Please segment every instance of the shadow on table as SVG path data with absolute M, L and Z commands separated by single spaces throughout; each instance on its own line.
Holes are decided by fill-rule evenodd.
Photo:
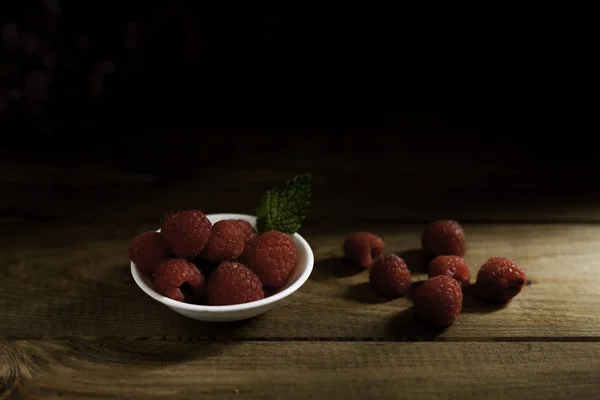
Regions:
M 349 300 L 351 300 L 362 303 L 371 304 L 379 304 L 388 302 L 394 300 L 394 298 L 388 298 L 375 293 L 371 287 L 369 281 L 365 282 L 361 282 L 351 286 L 349 286 L 347 291 L 346 296 Z
M 348 277 L 356 275 L 364 271 L 364 269 L 359 268 L 351 264 L 341 257 L 331 257 L 324 259 L 315 261 L 313 271 L 311 275 L 311 279 L 318 281 Z
M 153 364 L 154 363 L 177 363 L 182 361 L 207 357 L 217 354 L 227 347 L 234 346 L 240 341 L 235 340 L 240 337 L 239 331 L 244 327 L 249 325 L 260 316 L 250 320 L 214 323 L 193 320 L 171 312 L 164 315 L 165 322 L 172 326 L 173 320 L 181 326 L 181 332 L 173 335 L 173 328 L 166 329 L 170 332 L 164 336 L 107 336 L 91 337 L 86 335 L 81 338 L 68 339 L 64 343 L 87 360 L 100 362 L 125 363 L 132 362 Z
M 395 253 L 400 257 L 406 262 L 407 266 L 411 273 L 420 274 L 427 273 L 428 267 L 427 269 L 430 259 L 421 249 L 416 248 Z
M 442 328 L 434 326 L 419 320 L 414 315 L 413 306 L 402 311 L 391 319 L 388 324 L 386 333 L 386 337 L 396 341 L 431 341 L 438 340 L 440 335 L 441 335 L 445 332 L 447 328 Z
M 425 280 L 419 280 L 421 281 L 416 281 L 412 282 L 409 288 L 409 292 L 408 292 L 407 296 L 412 302 L 414 299 L 414 297 L 417 291 L 425 282 Z
M 463 302 L 462 313 L 489 313 L 497 311 L 502 309 L 506 307 L 508 303 L 492 303 L 484 300 L 478 296 L 477 297 L 475 284 L 471 284 L 463 289 Z
M 67 296 L 60 295 L 48 303 L 39 316 L 46 324 L 38 330 L 40 336 L 69 337 L 64 343 L 78 353 L 83 352 L 86 358 L 109 362 L 122 362 L 133 361 L 151 364 L 155 362 L 170 363 L 206 357 L 219 352 L 226 346 L 231 346 L 260 320 L 261 316 L 246 320 L 231 322 L 207 322 L 191 319 L 178 314 L 152 299 L 138 288 L 131 277 L 128 267 L 123 268 L 117 266 L 109 268 L 94 281 L 79 278 L 78 284 L 71 295 Z M 36 307 L 23 302 L 24 307 Z

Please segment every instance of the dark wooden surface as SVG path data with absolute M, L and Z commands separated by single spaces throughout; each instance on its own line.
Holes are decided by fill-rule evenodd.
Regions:
M 567 149 L 544 151 L 512 141 L 485 142 L 428 135 L 425 124 L 424 133 L 402 141 L 388 134 L 338 136 L 297 133 L 278 137 L 262 134 L 208 135 L 199 140 L 188 133 L 173 133 L 168 137 L 125 138 L 119 144 L 103 142 L 73 151 L 64 145 L 45 152 L 33 147 L 27 151 L 3 150 L 0 159 L 0 313 L 0 398 L 95 398 L 184 399 L 201 397 L 274 399 L 337 398 L 596 398 L 600 380 L 600 285 L 600 232 L 597 182 L 598 170 L 593 160 Z M 149 298 L 132 282 L 126 250 L 131 235 L 156 227 L 160 217 L 170 210 L 200 206 L 205 212 L 252 212 L 264 189 L 301 171 L 314 174 L 314 195 L 309 217 L 300 232 L 314 249 L 316 263 L 311 279 L 282 305 L 250 321 L 212 324 L 186 319 Z M 467 260 L 473 275 L 489 256 L 509 256 L 526 270 L 531 284 L 505 308 L 491 308 L 467 294 L 463 312 L 455 324 L 444 331 L 435 331 L 414 321 L 409 299 L 385 300 L 369 292 L 366 275 L 341 263 L 341 245 L 345 234 L 357 229 L 374 231 L 384 237 L 387 251 L 402 254 L 412 269 L 413 280 L 425 279 L 418 257 L 419 235 L 427 222 L 444 216 L 464 222 L 468 243 Z

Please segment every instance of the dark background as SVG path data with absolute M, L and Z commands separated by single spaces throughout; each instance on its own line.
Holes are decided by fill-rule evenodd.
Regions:
M 241 6 L 220 9 L 191 1 L 124 2 L 26 1 L 1 5 L 2 47 L 0 54 L 0 122 L 5 193 L 33 190 L 22 179 L 33 181 L 35 196 L 51 196 L 60 205 L 83 189 L 69 182 L 86 182 L 85 169 L 151 174 L 161 181 L 189 178 L 200 184 L 210 181 L 209 172 L 217 168 L 255 173 L 261 189 L 296 172 L 311 171 L 325 188 L 336 170 L 361 174 L 362 187 L 345 191 L 347 202 L 359 201 L 363 190 L 380 191 L 392 183 L 400 198 L 418 205 L 425 196 L 433 209 L 447 210 L 446 214 L 490 204 L 536 209 L 539 204 L 596 204 L 598 170 L 589 117 L 595 114 L 585 74 L 592 56 L 583 43 L 591 26 L 563 10 L 483 7 L 419 9 L 405 6 L 392 7 L 288 8 Z M 4 206 L 6 215 L 33 215 L 18 195 Z M 57 167 L 60 178 L 25 173 Z M 138 201 L 131 197 L 117 195 L 111 201 Z M 100 194 L 90 194 L 86 201 L 100 201 Z M 357 178 L 348 172 L 347 181 L 346 188 Z M 115 184 L 100 179 L 95 186 Z M 363 183 L 369 175 L 374 177 L 370 184 Z
M 117 6 L 102 2 L 50 1 L 25 1 L 2 7 L 3 41 L 1 87 L 3 121 L 17 120 L 23 130 L 39 124 L 45 131 L 58 131 L 79 125 L 91 130 L 102 128 L 102 137 L 118 127 L 206 128 L 211 127 L 268 128 L 385 129 L 417 112 L 422 118 L 439 121 L 454 134 L 468 133 L 489 137 L 491 132 L 505 136 L 541 133 L 569 115 L 567 98 L 583 71 L 572 64 L 582 64 L 587 55 L 578 52 L 581 41 L 571 42 L 575 35 L 567 17 L 550 22 L 549 10 L 458 8 L 426 10 L 404 7 L 393 8 L 287 9 L 252 7 L 212 9 L 192 1 L 126 2 Z

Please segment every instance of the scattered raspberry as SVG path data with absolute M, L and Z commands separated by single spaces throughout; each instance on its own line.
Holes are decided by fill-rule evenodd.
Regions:
M 460 286 L 456 280 L 444 275 L 439 275 L 429 279 L 417 289 L 414 299 L 414 315 L 418 318 L 429 323 L 440 326 L 446 326 L 450 325 L 456 320 L 462 309 L 463 294 Z
M 526 276 L 525 272 L 509 259 L 501 257 L 494 257 L 487 260 L 481 267 L 478 273 L 476 281 L 476 290 L 477 294 L 488 301 L 497 302 L 506 302 L 510 300 L 519 293 L 526 282 Z
M 243 236 L 244 240 L 244 242 L 246 245 L 250 243 L 255 239 L 257 235 L 257 231 L 256 230 L 248 221 L 239 219 L 237 220 L 233 220 L 237 225 Z
M 252 243 L 244 256 L 249 268 L 253 270 L 260 279 L 265 287 L 271 289 L 277 289 L 283 286 L 297 262 L 297 250 L 295 245 L 291 236 L 277 231 L 271 231 L 260 234 Z
M 392 254 L 379 257 L 372 266 L 370 273 L 370 283 L 373 290 L 386 296 L 393 297 L 398 297 L 404 295 L 409 289 L 411 281 L 410 273 L 404 260 L 397 255 Z
M 461 226 L 456 221 L 450 220 L 439 220 L 429 225 L 423 233 L 421 240 L 423 250 L 430 256 L 433 257 L 440 255 L 449 255 L 464 256 L 466 249 L 464 232 Z
M 128 248 L 129 256 L 130 259 L 139 269 L 148 274 L 152 274 L 158 265 L 167 258 L 169 251 L 167 243 L 164 240 L 159 232 L 146 232 L 132 238 Z
M 470 275 L 467 262 L 462 258 L 458 256 L 448 255 L 441 255 L 432 260 L 429 265 L 429 278 L 440 275 L 444 275 L 454 279 L 464 288 L 469 285 Z
M 212 228 L 211 234 L 202 251 L 201 256 L 206 259 L 213 262 L 218 262 L 236 259 L 241 254 L 244 249 L 244 237 L 236 222 L 232 220 L 222 220 L 215 223 Z
M 165 241 L 167 242 L 175 256 L 183 258 L 192 259 L 199 255 L 209 238 L 211 233 L 212 224 L 201 211 L 194 210 L 182 211 L 175 214 L 168 215 L 164 220 L 162 224 L 161 233 Z
M 248 268 L 241 263 L 225 261 L 221 263 L 212 275 L 208 283 L 207 292 L 207 297 L 209 304 L 218 306 L 221 305 L 227 305 L 240 304 L 259 300 L 264 298 L 264 295 L 261 282 L 257 276 Z
M 384 242 L 380 237 L 368 232 L 356 232 L 347 236 L 344 242 L 343 248 L 345 257 L 356 266 L 364 268 L 368 268 L 372 266 L 374 261 L 384 252 Z
M 204 292 L 206 284 L 205 278 L 195 266 L 189 261 L 182 259 L 170 259 L 160 264 L 155 270 L 154 283 L 156 291 L 165 296 L 177 301 L 186 302 L 197 302 Z

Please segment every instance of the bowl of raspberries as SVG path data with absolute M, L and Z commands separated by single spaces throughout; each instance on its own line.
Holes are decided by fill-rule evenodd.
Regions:
M 231 321 L 245 319 L 264 313 L 300 288 L 311 274 L 314 262 L 313 252 L 304 238 L 297 233 L 289 234 L 274 230 L 258 233 L 256 229 L 257 220 L 255 216 L 240 214 L 204 214 L 198 210 L 186 210 L 166 216 L 159 230 L 141 233 L 132 239 L 129 246 L 132 276 L 137 284 L 146 294 L 180 314 L 191 318 L 207 321 Z
M 266 312 L 300 288 L 308 280 L 313 268 L 314 256 L 311 248 L 305 239 L 297 233 L 307 214 L 311 192 L 311 174 L 302 174 L 271 188 L 265 193 L 256 209 L 256 216 L 241 214 L 205 214 L 199 210 L 185 210 L 167 215 L 158 230 L 141 233 L 131 240 L 128 250 L 133 278 L 139 287 L 149 296 L 180 314 L 195 319 L 207 321 L 232 321 L 250 318 Z

